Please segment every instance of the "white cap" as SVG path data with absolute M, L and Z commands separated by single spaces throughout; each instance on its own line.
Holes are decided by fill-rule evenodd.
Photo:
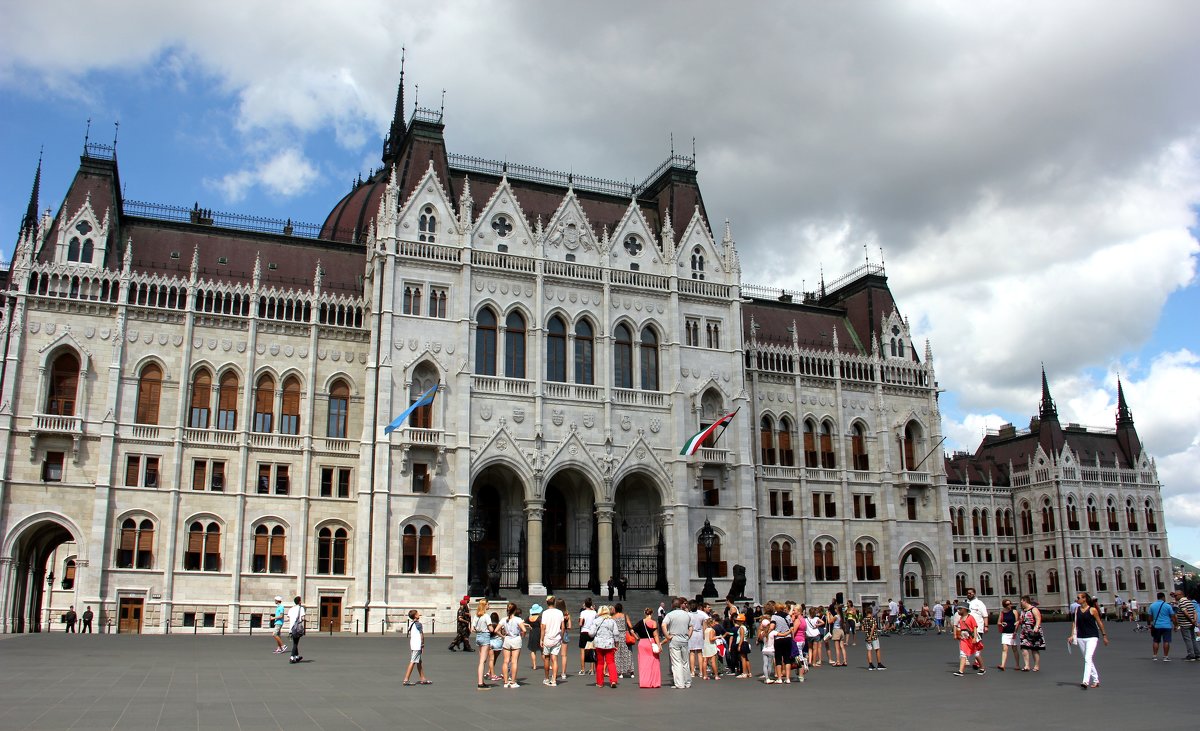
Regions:
M 274 601 L 277 602 L 282 602 L 283 600 L 282 596 L 278 596 L 278 595 L 274 597 Z

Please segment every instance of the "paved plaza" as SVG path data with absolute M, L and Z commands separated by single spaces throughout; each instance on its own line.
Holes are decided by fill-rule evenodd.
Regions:
M 445 651 L 448 638 L 434 635 L 428 641 L 426 669 L 433 686 L 401 687 L 408 651 L 404 636 L 309 636 L 301 643 L 305 662 L 289 666 L 285 655 L 273 655 L 269 636 L 203 636 L 23 635 L 0 640 L 0 728 L 5 729 L 510 729 L 558 729 L 695 727 L 764 728 L 764 723 L 812 728 L 1012 728 L 1018 725 L 1053 728 L 1102 727 L 1136 729 L 1195 723 L 1200 663 L 1149 661 L 1149 635 L 1133 633 L 1129 624 L 1111 624 L 1112 645 L 1096 653 L 1103 687 L 1081 692 L 1079 654 L 1066 654 L 1067 625 L 1048 625 L 1048 647 L 1040 673 L 998 672 L 955 679 L 955 644 L 935 635 L 883 639 L 887 672 L 866 672 L 862 644 L 852 649 L 849 668 L 816 668 L 805 685 L 771 686 L 747 680 L 696 681 L 690 690 L 641 690 L 627 679 L 615 690 L 594 688 L 594 679 L 574 676 L 557 688 L 547 688 L 528 669 L 528 655 L 522 657 L 529 684 L 517 690 L 475 689 L 473 656 Z M 991 635 L 985 658 L 996 665 L 995 635 Z M 572 655 L 571 672 L 578 670 L 577 655 Z

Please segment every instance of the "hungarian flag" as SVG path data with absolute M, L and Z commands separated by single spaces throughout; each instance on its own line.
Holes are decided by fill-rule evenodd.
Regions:
M 689 456 L 695 453 L 708 438 L 715 433 L 718 428 L 721 428 L 721 434 L 736 414 L 737 410 L 723 416 L 710 426 L 706 427 L 689 438 L 685 443 L 679 454 L 685 456 Z M 717 434 L 714 438 L 719 438 L 720 434 Z

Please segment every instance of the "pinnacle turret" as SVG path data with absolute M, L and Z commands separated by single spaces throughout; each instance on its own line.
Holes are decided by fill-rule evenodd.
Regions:
M 1057 408 L 1051 396 L 1045 370 L 1043 365 L 1042 372 L 1042 396 L 1039 411 L 1039 418 L 1042 422 L 1058 420 Z
M 1132 427 L 1134 423 L 1131 412 L 1126 402 L 1121 381 L 1118 376 L 1117 412 L 1116 419 L 1116 424 L 1118 428 L 1125 427 Z
M 27 210 L 23 218 L 20 231 L 21 235 L 31 235 L 36 232 L 38 225 L 39 194 L 40 192 L 40 178 L 42 163 L 42 158 L 40 153 Z

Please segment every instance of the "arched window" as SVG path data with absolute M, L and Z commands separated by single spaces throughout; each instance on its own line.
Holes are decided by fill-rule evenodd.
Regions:
M 903 590 L 903 596 L 906 598 L 916 598 L 920 596 L 918 585 L 917 576 L 915 573 L 909 572 L 904 575 Z
M 1145 505 L 1146 529 L 1150 532 L 1157 532 L 1157 524 L 1155 512 L 1152 504 L 1150 500 L 1146 500 Z
M 1023 501 L 1021 505 L 1020 519 L 1022 535 L 1030 535 L 1034 532 L 1032 510 L 1029 503 Z
M 123 521 L 120 536 L 120 544 L 117 554 L 116 568 L 129 568 L 148 569 L 152 568 L 152 559 L 154 539 L 154 524 L 148 519 L 144 519 L 139 522 L 130 517 Z
M 330 387 L 327 427 L 327 436 L 331 438 L 345 439 L 348 431 L 348 405 L 350 392 L 348 384 L 340 379 L 333 382 Z
M 76 237 L 72 237 L 69 241 L 68 246 L 67 261 L 72 262 L 78 262 L 80 255 L 80 240 Z
M 778 429 L 776 437 L 776 441 L 778 449 L 780 464 L 784 466 L 795 466 L 795 456 L 793 451 L 791 442 L 792 426 L 789 417 L 781 417 L 778 424 Z
M 828 469 L 832 469 L 836 468 L 836 461 L 832 443 L 833 424 L 828 421 L 823 421 L 820 426 L 820 458 L 822 467 Z
M 817 443 L 816 425 L 814 421 L 810 419 L 805 419 L 803 423 L 804 425 L 804 441 L 805 467 L 814 468 L 819 466 Z
M 972 518 L 972 534 L 975 536 L 981 536 L 980 523 L 980 515 L 978 510 L 973 510 L 971 514 Z
M 1160 568 L 1153 569 L 1155 589 L 1157 591 L 1161 591 L 1165 588 L 1161 570 Z
M 62 588 L 65 590 L 71 590 L 74 588 L 77 566 L 75 559 L 67 559 L 64 565 L 63 570 Z
M 1036 573 L 1032 571 L 1027 571 L 1025 575 L 1026 583 L 1026 591 L 1029 595 L 1034 596 L 1037 594 L 1037 582 Z
M 1048 498 L 1043 500 L 1041 511 L 1042 532 L 1045 533 L 1053 532 L 1055 529 L 1055 520 L 1054 511 Z
M 795 564 L 793 543 L 789 540 L 779 539 L 771 542 L 770 551 L 772 581 L 796 581 L 798 577 L 798 570 Z
M 1121 591 L 1127 590 L 1127 584 L 1123 570 L 1120 568 L 1116 568 L 1114 573 L 1116 584 L 1116 588 Z
M 422 210 L 418 222 L 418 240 L 422 242 L 436 242 L 437 222 L 436 215 L 432 206 L 426 205 Z
M 1107 590 L 1107 584 L 1105 580 L 1104 571 L 1100 568 L 1096 568 L 1094 571 L 1095 591 L 1099 592 Z
M 865 580 L 876 581 L 880 580 L 881 572 L 875 561 L 875 547 L 873 543 L 868 541 L 858 541 L 855 546 L 856 578 L 861 581 Z
M 1106 502 L 1106 508 L 1108 527 L 1108 531 L 1118 531 L 1119 529 L 1118 513 L 1116 504 L 1113 498 L 1109 497 Z
M 1134 532 L 1138 531 L 1137 513 L 1134 505 L 1133 498 L 1128 498 L 1126 505 L 1126 516 L 1128 528 L 1129 531 Z
M 577 384 L 594 385 L 594 338 L 593 329 L 589 322 L 582 319 L 576 323 L 574 348 L 575 360 L 575 380 Z
M 410 386 L 408 404 L 413 405 L 430 389 L 439 386 L 439 375 L 435 368 L 428 362 L 424 362 L 415 369 Z M 433 404 L 426 404 L 415 409 L 409 418 L 408 425 L 413 428 L 432 429 L 432 420 Z
M 188 533 L 188 543 L 184 558 L 184 569 L 190 571 L 219 571 L 221 567 L 220 540 L 220 526 L 215 522 L 210 522 L 206 528 L 201 522 L 197 521 L 190 525 Z
M 921 433 L 920 427 L 917 423 L 910 421 L 905 427 L 902 445 L 902 465 L 905 470 L 911 471 L 917 469 L 917 456 L 916 452 Z
M 693 249 L 691 256 L 691 278 L 695 280 L 701 280 L 705 279 L 705 266 L 703 250 L 698 246 Z
M 1047 573 L 1047 593 L 1052 594 L 1056 594 L 1060 592 L 1059 576 L 1056 569 L 1050 569 Z
M 641 333 L 640 340 L 640 358 L 641 386 L 642 390 L 659 391 L 658 344 L 658 340 L 656 335 L 650 327 L 644 327 Z
M 300 404 L 301 387 L 299 379 L 294 376 L 290 376 L 284 380 L 281 408 L 280 425 L 280 434 L 295 435 L 299 434 Z
M 410 524 L 404 527 L 402 536 L 401 565 L 402 573 L 431 574 L 436 573 L 437 563 L 433 545 L 434 532 L 432 527 L 428 525 L 417 526 Z
M 497 318 L 490 308 L 485 307 L 478 312 L 477 319 L 476 334 L 475 373 L 481 375 L 496 376 L 497 339 Z
M 1084 572 L 1082 568 L 1074 568 L 1073 573 L 1075 591 L 1082 592 L 1088 591 Z
M 852 447 L 853 469 L 864 471 L 869 470 L 869 457 L 867 453 L 866 445 L 865 441 L 866 437 L 864 428 L 861 423 L 855 423 L 852 427 Z
M 1018 592 L 1013 572 L 1006 572 L 1003 576 L 1003 594 L 1006 596 L 1015 596 Z
M 1004 521 L 1005 510 L 1001 509 L 998 509 L 995 514 L 995 532 L 997 536 L 1006 536 Z
M 546 354 L 546 381 L 561 382 L 566 382 L 566 325 L 560 317 L 554 316 L 549 319 L 547 327 Z
M 1088 497 L 1086 505 L 1086 513 L 1089 529 L 1091 531 L 1100 531 L 1100 525 L 1098 509 L 1093 497 Z
M 989 528 L 990 518 L 987 508 L 980 511 L 980 525 L 981 535 L 985 537 L 989 537 L 990 526 Z
M 966 535 L 965 530 L 965 520 L 966 512 L 964 507 L 959 507 L 957 511 L 956 521 L 957 523 L 958 535 Z
M 225 372 L 221 377 L 218 392 L 218 406 L 217 429 L 231 431 L 237 429 L 237 407 L 239 384 L 239 380 L 235 372 L 231 370 Z
M 967 576 L 963 573 L 958 573 L 955 578 L 956 595 L 962 597 L 966 596 L 967 582 Z
M 259 525 L 255 530 L 254 538 L 253 569 L 254 573 L 285 573 L 287 564 L 285 550 L 285 530 L 282 526 L 277 525 L 270 529 L 265 525 Z
M 259 377 L 255 389 L 254 431 L 268 433 L 272 431 L 275 393 L 275 380 L 268 374 L 264 374 Z
M 959 535 L 958 525 L 957 520 L 957 509 L 952 506 L 949 509 L 951 526 L 952 530 L 952 536 L 956 536 Z
M 1068 530 L 1075 531 L 1080 531 L 1080 526 L 1077 506 L 1073 496 L 1069 496 L 1067 499 L 1067 510 Z
M 188 424 L 190 428 L 207 429 L 209 425 L 210 417 L 212 386 L 212 376 L 206 369 L 200 369 L 193 375 L 191 401 Z
M 331 529 L 330 527 L 322 527 L 318 533 L 317 574 L 346 575 L 346 553 L 348 534 L 344 528 Z
M 1146 591 L 1146 585 L 1142 568 L 1138 567 L 1134 569 L 1135 588 L 1139 591 Z
M 505 327 L 505 376 L 511 378 L 525 378 L 526 372 L 526 325 L 524 317 L 518 312 L 514 311 L 507 316 Z
M 84 240 L 81 252 L 80 259 L 81 263 L 92 263 L 94 256 L 94 242 L 92 238 L 88 238 Z
M 632 367 L 632 332 L 626 324 L 618 324 L 614 331 L 615 346 L 614 351 L 614 375 L 616 388 L 633 388 Z
M 776 462 L 776 454 L 774 444 L 774 426 L 770 416 L 763 416 L 760 425 L 760 447 L 761 463 L 764 465 L 774 465 Z
M 162 370 L 156 363 L 150 363 L 143 367 L 139 377 L 138 391 L 135 420 L 139 424 L 158 424 L 162 379 Z
M 817 581 L 840 581 L 840 568 L 836 560 L 834 544 L 830 541 L 819 541 L 814 544 L 814 576 Z
M 984 596 L 991 596 L 995 593 L 990 574 L 985 572 L 980 577 L 980 594 Z
M 727 563 L 721 559 L 721 541 L 719 535 L 714 535 L 711 550 L 712 574 L 713 578 L 722 578 L 727 576 Z M 709 554 L 704 545 L 697 536 L 697 574 L 702 577 L 706 576 L 706 559 Z
M 51 365 L 51 371 L 46 413 L 51 415 L 66 416 L 74 416 L 76 412 L 76 403 L 80 370 L 80 360 L 73 352 L 63 352 L 55 358 Z

